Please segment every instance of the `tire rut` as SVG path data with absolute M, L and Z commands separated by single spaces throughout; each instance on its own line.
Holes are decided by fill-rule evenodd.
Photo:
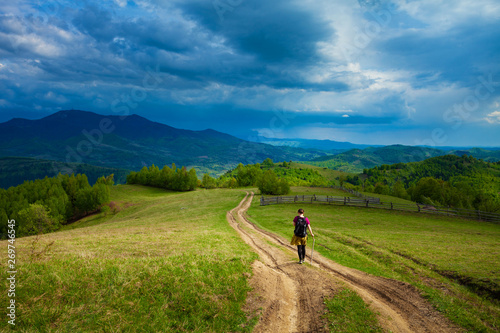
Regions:
M 227 219 L 231 226 L 239 233 L 243 240 L 253 248 L 260 257 L 260 261 L 254 262 L 253 267 L 254 274 L 250 282 L 256 294 L 250 296 L 247 311 L 257 311 L 260 307 L 262 313 L 254 332 L 327 332 L 326 324 L 322 316 L 325 311 L 323 299 L 334 295 L 338 287 L 338 280 L 342 281 L 358 293 L 374 312 L 378 314 L 379 324 L 388 332 L 461 332 L 461 329 L 453 325 L 424 300 L 416 288 L 404 282 L 370 275 L 364 272 L 342 266 L 315 253 L 313 265 L 299 265 L 290 258 L 296 258 L 296 249 L 285 240 L 270 232 L 260 229 L 244 216 L 251 204 L 254 193 L 247 194 L 239 205 L 227 213 Z M 281 249 L 273 246 L 266 242 L 281 246 Z

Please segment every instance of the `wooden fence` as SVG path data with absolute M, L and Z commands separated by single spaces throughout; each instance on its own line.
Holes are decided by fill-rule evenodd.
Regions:
M 260 202 L 262 206 L 275 204 L 296 203 L 316 203 L 333 204 L 351 206 L 378 208 L 392 210 L 416 212 L 460 217 L 497 223 L 500 223 L 500 214 L 481 211 L 458 208 L 442 207 L 431 206 L 422 204 L 406 204 L 387 202 L 381 202 L 379 198 L 370 197 L 363 195 L 363 197 L 346 197 L 318 195 L 298 195 L 292 196 L 261 197 Z

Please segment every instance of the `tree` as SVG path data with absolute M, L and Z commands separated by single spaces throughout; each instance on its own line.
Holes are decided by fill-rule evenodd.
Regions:
M 257 185 L 261 193 L 264 194 L 281 195 L 289 193 L 290 188 L 286 180 L 282 179 L 278 179 L 275 173 L 271 170 L 266 170 L 259 179 Z
M 188 173 L 189 180 L 188 181 L 188 190 L 190 191 L 195 190 L 198 184 L 198 179 L 196 174 L 196 170 L 193 168 L 191 168 Z
M 228 182 L 228 183 L 227 187 L 230 188 L 236 188 L 238 184 L 237 185 L 237 180 L 233 177 L 231 177 Z
M 112 174 L 106 177 L 103 176 L 97 179 L 96 184 L 102 184 L 110 186 L 114 185 L 114 174 Z
M 76 212 L 78 216 L 84 216 L 88 213 L 95 210 L 96 209 L 96 205 L 94 199 L 94 194 L 95 194 L 92 189 L 93 188 L 87 188 L 85 189 L 80 189 L 77 193 L 76 197 L 75 206 Z
M 216 180 L 213 178 L 207 173 L 206 172 L 203 176 L 201 186 L 204 188 L 208 189 L 212 189 L 216 187 Z
M 374 193 L 388 195 L 390 192 L 389 187 L 386 185 L 381 183 L 377 183 L 374 189 Z
M 18 232 L 19 236 L 35 235 L 41 233 L 51 232 L 57 230 L 61 226 L 59 220 L 50 216 L 50 212 L 47 208 L 40 204 L 30 204 L 29 207 L 24 209 L 19 212 L 19 217 L 17 221 L 19 226 Z
M 262 165 L 266 167 L 273 167 L 274 165 L 273 160 L 269 158 L 267 158 L 263 161 Z
M 250 165 L 244 166 L 240 164 L 237 168 L 236 167 L 237 173 L 236 178 L 238 182 L 238 185 L 243 187 L 246 186 L 254 186 L 262 173 L 262 170 L 256 165 Z
M 436 179 L 432 177 L 426 177 L 419 180 L 412 193 L 412 200 L 417 202 L 426 203 L 431 203 L 437 205 L 442 205 L 447 204 L 446 195 L 446 181 Z
M 126 180 L 127 184 L 137 184 L 138 182 L 137 176 L 137 172 L 132 171 L 131 173 L 127 175 Z
M 339 180 L 340 186 L 343 187 L 344 183 L 346 179 L 346 178 L 345 174 L 341 174 L 338 178 Z
M 408 194 L 405 189 L 403 184 L 399 179 L 394 185 L 392 189 L 392 195 L 400 198 L 407 199 L 408 199 Z

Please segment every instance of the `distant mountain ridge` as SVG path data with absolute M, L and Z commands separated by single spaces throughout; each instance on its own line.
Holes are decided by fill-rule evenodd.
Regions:
M 470 149 L 445 151 L 429 147 L 392 146 L 345 150 L 351 143 L 342 143 L 326 140 L 298 140 L 301 146 L 317 147 L 311 148 L 276 146 L 264 143 L 250 142 L 210 129 L 199 131 L 180 129 L 152 121 L 138 115 L 122 116 L 112 115 L 106 116 L 87 111 L 75 110 L 66 110 L 35 120 L 16 118 L 0 124 L 0 157 L 26 157 L 56 161 L 64 163 L 84 163 L 102 167 L 136 170 L 154 164 L 161 166 L 175 163 L 179 166 L 195 167 L 200 175 L 207 172 L 217 176 L 233 168 L 239 163 L 248 164 L 260 163 L 268 157 L 277 162 L 284 161 L 312 161 L 307 163 L 322 167 L 351 172 L 360 172 L 364 169 L 384 164 L 418 161 L 430 157 L 448 154 L 462 155 L 466 154 L 492 162 L 500 161 L 500 150 Z M 57 164 L 62 171 L 73 168 Z M 336 147 L 339 149 L 319 150 L 319 146 L 326 148 Z
M 296 139 L 292 138 L 288 139 L 270 138 L 264 137 L 259 137 L 258 142 L 270 144 L 276 146 L 285 146 L 308 149 L 318 149 L 336 153 L 352 149 L 362 149 L 370 147 L 383 147 L 383 145 L 378 145 L 356 144 L 349 142 L 344 142 L 329 140 Z
M 358 173 L 363 171 L 363 169 L 367 169 L 386 164 L 390 164 L 416 162 L 422 161 L 432 157 L 447 155 L 468 155 L 491 162 L 500 161 L 500 151 L 496 150 L 492 151 L 479 148 L 474 148 L 467 150 L 454 150 L 446 151 L 434 148 L 415 146 L 393 145 L 382 147 L 373 147 L 362 149 L 354 149 L 343 152 L 336 155 L 319 157 L 312 160 L 303 162 L 304 163 L 320 167 L 326 167 L 335 170 Z
M 62 140 L 70 138 L 80 134 L 84 130 L 90 131 L 98 129 L 106 134 L 113 133 L 124 138 L 130 139 L 153 138 L 165 138 L 174 139 L 183 136 L 187 136 L 195 138 L 210 137 L 217 137 L 240 142 L 241 140 L 229 135 L 212 130 L 194 131 L 179 129 L 163 124 L 151 121 L 145 118 L 135 114 L 127 116 L 103 116 L 89 111 L 73 110 L 67 110 L 58 112 L 38 120 L 31 120 L 20 118 L 14 118 L 7 122 L 0 124 L 1 133 L 0 134 L 0 141 L 9 138 L 21 138 L 28 135 L 50 140 Z M 103 121 L 103 119 L 109 120 L 109 122 Z
M 268 157 L 278 161 L 314 158 L 326 154 L 321 152 L 287 147 L 275 147 L 267 144 L 248 142 L 230 135 L 212 130 L 195 131 L 180 129 L 152 121 L 137 115 L 123 116 L 110 115 L 106 116 L 87 111 L 75 110 L 65 110 L 37 120 L 31 120 L 16 118 L 0 124 L 0 157 L 14 156 L 29 157 L 66 162 L 86 163 L 98 166 L 136 170 L 151 164 L 164 165 L 174 163 L 196 168 L 200 171 L 222 172 L 231 168 L 241 162 L 246 164 L 261 162 Z

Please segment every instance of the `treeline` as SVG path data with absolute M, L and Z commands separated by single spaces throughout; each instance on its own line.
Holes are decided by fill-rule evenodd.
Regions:
M 99 210 L 105 203 L 109 202 L 109 185 L 114 184 L 113 175 L 99 178 L 93 186 L 89 184 L 87 176 L 83 174 L 71 175 L 72 176 L 59 174 L 57 177 L 40 179 L 33 181 L 26 181 L 21 185 L 7 189 L 0 189 L 0 217 L 2 222 L 0 231 L 3 239 L 7 234 L 7 220 L 15 220 L 18 228 L 16 234 L 18 236 L 24 236 L 55 231 L 65 224 Z
M 165 165 L 161 170 L 153 164 L 151 167 L 144 167 L 138 172 L 131 172 L 127 177 L 127 184 L 137 184 L 162 188 L 175 191 L 190 191 L 195 189 L 198 184 L 198 180 L 195 169 L 191 168 L 188 172 L 186 167 L 178 168 L 173 163 L 171 168 Z
M 430 205 L 449 206 L 460 208 L 474 209 L 492 212 L 500 212 L 500 162 L 493 163 L 482 161 L 466 155 L 460 157 L 453 155 L 446 155 L 428 159 L 420 162 L 410 163 L 399 163 L 391 165 L 384 165 L 370 169 L 365 169 L 361 175 L 345 177 L 345 182 L 350 183 L 359 189 L 363 189 L 368 192 L 391 195 Z
M 266 194 L 281 195 L 289 193 L 290 189 L 290 183 L 283 177 L 278 177 L 278 174 L 274 170 L 274 162 L 268 157 L 262 164 L 244 165 L 240 163 L 236 168 L 227 172 L 216 180 L 210 180 L 211 184 L 215 183 L 223 186 L 226 184 L 238 187 L 257 186 L 262 194 Z M 201 185 L 201 186 L 205 188 L 205 175 Z M 288 162 L 284 162 L 286 166 Z
M 222 187 L 229 188 L 253 186 L 257 186 L 262 194 L 283 195 L 289 193 L 291 186 L 325 186 L 330 185 L 328 181 L 316 171 L 308 168 L 300 169 L 290 167 L 292 162 L 274 163 L 269 157 L 261 163 L 246 165 L 240 164 L 234 169 L 227 172 L 223 175 L 216 179 L 206 174 L 204 175 L 201 183 L 201 187 L 208 188 Z

